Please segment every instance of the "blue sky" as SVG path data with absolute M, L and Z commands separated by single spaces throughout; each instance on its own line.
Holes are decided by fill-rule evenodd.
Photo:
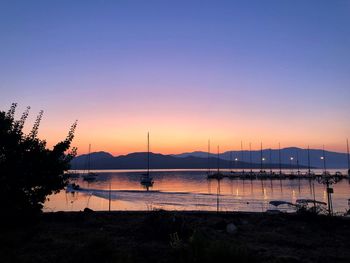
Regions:
M 285 145 L 325 144 L 334 149 L 341 150 L 343 142 L 350 133 L 349 117 L 350 107 L 350 1 L 0 1 L 0 99 L 1 109 L 7 109 L 11 102 L 19 102 L 21 109 L 30 104 L 34 112 L 44 108 L 47 119 L 43 124 L 43 136 L 53 141 L 62 136 L 72 120 L 78 118 L 81 124 L 77 144 L 86 145 L 93 140 L 100 149 L 110 148 L 113 153 L 139 149 L 145 131 L 150 130 L 160 139 L 154 143 L 159 151 L 172 152 L 196 149 L 210 137 L 215 137 L 218 143 L 236 147 L 241 140 L 257 142 L 263 140 L 269 145 L 276 144 L 275 137 L 279 138 Z M 119 137 L 112 146 L 104 140 Z M 178 142 L 174 147 L 168 141 L 175 137 Z M 111 135 L 106 136 L 106 124 Z M 110 120 L 115 120 L 115 126 L 110 124 Z

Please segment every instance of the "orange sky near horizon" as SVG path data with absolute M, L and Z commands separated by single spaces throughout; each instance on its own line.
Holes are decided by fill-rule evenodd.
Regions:
M 211 142 L 211 152 L 217 152 L 217 145 L 220 145 L 220 152 L 231 150 L 240 150 L 242 140 L 244 149 L 248 150 L 250 141 L 253 150 L 260 150 L 260 143 L 263 142 L 263 148 L 278 148 L 278 142 L 282 148 L 293 146 L 303 148 L 307 147 L 321 149 L 323 144 L 328 151 L 346 152 L 346 139 L 344 130 L 320 125 L 316 123 L 305 123 L 292 118 L 283 124 L 275 120 L 267 123 L 262 119 L 239 120 L 236 115 L 233 122 L 225 121 L 226 116 L 221 119 L 213 117 L 209 119 L 202 115 L 194 116 L 190 114 L 176 114 L 164 119 L 160 116 L 148 117 L 139 115 L 135 118 L 121 117 L 112 122 L 109 118 L 95 117 L 88 120 L 84 117 L 79 120 L 74 140 L 72 145 L 78 147 L 78 154 L 84 154 L 88 152 L 88 145 L 91 144 L 92 152 L 99 151 L 106 151 L 116 156 L 136 152 L 146 151 L 147 141 L 147 132 L 150 131 L 150 147 L 152 152 L 166 154 L 176 154 L 195 151 L 207 151 L 207 143 L 209 138 Z M 40 127 L 38 136 L 42 139 L 46 139 L 50 148 L 55 143 L 65 138 L 71 124 L 75 119 L 66 116 L 62 119 L 58 118 L 56 123 L 53 114 L 45 113 Z M 25 130 L 28 132 L 35 118 L 32 113 L 27 122 Z

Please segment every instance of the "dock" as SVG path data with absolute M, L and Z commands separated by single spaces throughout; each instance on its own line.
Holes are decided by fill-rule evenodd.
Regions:
M 350 179 L 349 175 L 340 173 L 342 172 L 336 172 L 332 174 L 328 173 L 329 172 L 318 174 L 311 172 L 305 172 L 307 173 L 297 172 L 294 173 L 274 172 L 262 170 L 260 171 L 240 171 L 220 172 L 220 174 L 216 173 L 211 174 L 207 173 L 207 180 L 214 179 L 218 179 L 220 180 L 224 178 L 233 179 L 240 179 L 259 180 L 270 179 L 268 180 L 277 179 L 279 180 L 284 179 L 306 179 L 313 180 L 325 175 L 331 177 L 339 179 L 339 180 L 344 179 Z

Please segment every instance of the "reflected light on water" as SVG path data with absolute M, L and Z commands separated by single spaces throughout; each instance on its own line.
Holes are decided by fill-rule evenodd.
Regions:
M 99 171 L 98 180 L 92 183 L 85 182 L 81 179 L 77 179 L 76 183 L 80 185 L 80 189 L 74 193 L 63 192 L 50 196 L 45 205 L 44 211 L 80 211 L 87 207 L 94 210 L 109 210 L 109 193 L 111 197 L 111 210 L 150 210 L 155 209 L 178 210 L 216 210 L 218 184 L 217 180 L 207 181 L 205 171 L 185 171 L 171 170 L 169 171 L 153 171 L 154 186 L 149 193 L 143 189 L 139 181 L 142 171 L 111 171 L 103 172 Z M 236 180 L 225 179 L 220 181 L 220 211 L 265 211 L 269 206 L 269 200 L 281 200 L 293 202 L 301 198 L 313 199 L 313 186 L 316 200 L 327 201 L 327 195 L 323 185 L 314 181 L 314 187 L 310 180 Z M 350 197 L 350 186 L 349 181 L 345 179 L 334 185 L 333 203 L 335 211 L 344 212 L 348 207 L 347 201 Z

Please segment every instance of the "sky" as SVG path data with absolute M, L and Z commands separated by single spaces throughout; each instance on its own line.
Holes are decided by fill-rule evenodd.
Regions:
M 26 126 L 29 131 L 38 111 L 45 110 L 38 136 L 51 146 L 65 137 L 71 124 L 78 118 L 78 126 L 73 144 L 78 147 L 78 153 L 86 153 L 90 143 L 93 151 L 107 151 L 116 155 L 146 150 L 147 131 L 150 131 L 151 151 L 168 154 L 201 150 L 206 151 L 209 138 L 213 148 L 220 144 L 220 151 L 239 149 L 242 140 L 245 149 L 251 141 L 253 149 L 258 149 L 262 141 L 264 148 L 272 148 L 293 146 L 319 148 L 324 144 L 327 150 L 346 151 L 346 138 L 350 137 L 350 1 L 287 0 L 243 1 L 202 0 L 120 1 L 32 1 L 0 0 L 0 110 L 7 110 L 13 101 L 18 103 L 18 117 L 27 106 L 31 106 L 31 113 Z

